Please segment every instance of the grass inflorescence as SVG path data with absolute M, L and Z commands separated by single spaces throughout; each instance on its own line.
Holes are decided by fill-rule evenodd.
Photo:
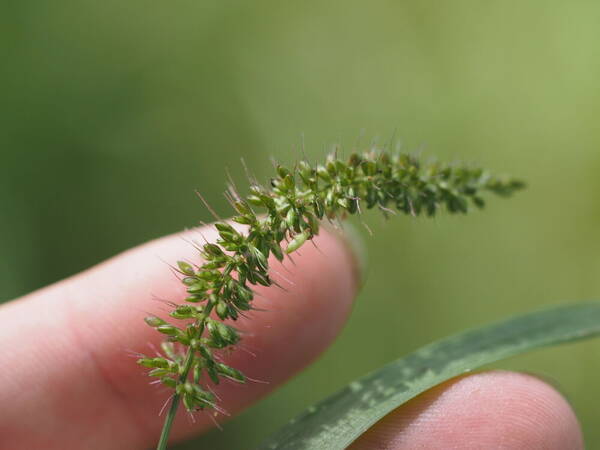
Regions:
M 203 263 L 199 268 L 183 261 L 178 262 L 178 270 L 188 293 L 185 303 L 177 305 L 170 314 L 170 323 L 158 317 L 146 317 L 146 323 L 168 337 L 162 346 L 163 356 L 139 358 L 138 363 L 149 369 L 149 375 L 175 391 L 158 448 L 165 448 L 171 425 L 180 400 L 189 412 L 207 408 L 219 410 L 216 397 L 209 388 L 209 381 L 217 385 L 223 377 L 242 383 L 247 379 L 240 371 L 221 362 L 214 352 L 234 346 L 240 341 L 240 332 L 230 324 L 252 308 L 253 285 L 271 286 L 273 282 L 268 273 L 270 254 L 280 261 L 318 234 L 321 220 L 339 218 L 377 207 L 385 213 L 395 210 L 411 215 L 434 215 L 443 209 L 451 213 L 466 213 L 472 205 L 478 208 L 485 206 L 481 195 L 486 191 L 506 197 L 524 186 L 522 182 L 511 178 L 496 177 L 481 169 L 460 165 L 448 165 L 435 162 L 423 164 L 415 157 L 406 154 L 372 150 L 361 153 L 353 153 L 344 161 L 333 152 L 323 164 L 312 165 L 302 160 L 293 169 L 278 165 L 268 188 L 253 182 L 248 195 L 242 198 L 232 187 L 228 194 L 237 214 L 230 221 L 246 226 L 246 232 L 241 232 L 229 223 L 221 221 L 215 224 L 219 237 L 216 242 L 204 244 L 199 250 Z

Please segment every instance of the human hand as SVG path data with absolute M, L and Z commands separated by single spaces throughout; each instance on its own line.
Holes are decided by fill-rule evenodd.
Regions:
M 158 439 L 163 419 L 157 415 L 167 397 L 144 380 L 141 370 L 127 351 L 148 351 L 148 343 L 158 344 L 162 338 L 141 319 L 164 308 L 152 298 L 176 301 L 186 296 L 181 284 L 165 265 L 180 259 L 197 260 L 197 253 L 188 240 L 200 237 L 198 231 L 166 237 L 133 249 L 89 270 L 0 307 L 0 353 L 4 367 L 0 373 L 0 449 L 139 449 L 151 447 Z M 533 376 L 507 372 L 488 372 L 459 378 L 432 389 L 389 414 L 351 446 L 354 450 L 377 449 L 583 449 L 581 433 L 576 417 L 567 402 L 554 389 Z M 292 266 L 287 263 L 285 271 L 278 270 L 279 263 L 272 261 L 275 277 L 287 290 L 258 287 L 254 307 L 268 310 L 236 324 L 245 334 L 242 344 L 253 352 L 236 351 L 226 356 L 225 362 L 266 383 L 222 384 L 216 388 L 222 407 L 234 416 L 308 364 L 331 343 L 347 319 L 357 287 L 357 265 L 346 242 L 325 229 L 315 240 L 317 248 L 306 244 Z M 182 407 L 171 434 L 173 442 L 215 426 L 207 413 L 197 415 L 195 424 L 188 421 Z M 200 230 L 209 241 L 216 236 L 210 228 Z

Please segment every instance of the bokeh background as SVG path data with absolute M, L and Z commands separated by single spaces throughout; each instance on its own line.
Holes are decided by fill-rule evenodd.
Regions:
M 287 163 L 297 161 L 302 141 L 310 159 L 320 158 L 336 142 L 348 149 L 394 138 L 408 151 L 477 164 L 527 179 L 530 189 L 513 199 L 492 201 L 487 210 L 464 217 L 441 217 L 434 220 L 399 218 L 386 222 L 373 213 L 367 219 L 375 236 L 364 233 L 370 256 L 368 279 L 348 325 L 333 347 L 316 363 L 270 397 L 218 430 L 179 448 L 248 449 L 301 410 L 359 376 L 433 340 L 463 329 L 548 305 L 600 297 L 600 3 L 591 1 L 348 1 L 344 2 L 214 1 L 3 1 L 0 6 L 0 300 L 8 300 L 77 272 L 136 244 L 211 219 L 193 191 L 199 188 L 218 212 L 227 216 L 229 209 L 223 196 L 226 166 L 243 185 L 242 157 L 259 177 L 267 178 L 271 169 L 270 156 Z M 499 367 L 530 371 L 552 378 L 580 414 L 589 448 L 600 448 L 597 408 L 600 398 L 600 342 L 590 342 L 537 352 L 502 363 Z

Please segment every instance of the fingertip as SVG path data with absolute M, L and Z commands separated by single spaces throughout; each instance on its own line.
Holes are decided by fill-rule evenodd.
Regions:
M 220 405 L 229 415 L 234 415 L 270 392 L 316 359 L 332 342 L 342 329 L 350 314 L 358 285 L 355 259 L 342 235 L 324 229 L 313 241 L 306 242 L 300 249 L 282 262 L 277 261 L 273 256 L 269 259 L 270 275 L 277 284 L 269 287 L 254 285 L 255 295 L 253 302 L 254 309 L 231 325 L 239 329 L 243 337 L 237 348 L 221 356 L 225 363 L 243 372 L 250 381 L 243 386 L 228 383 L 211 387 L 220 398 Z M 173 429 L 172 437 L 177 440 L 214 425 L 213 421 L 201 416 L 195 424 L 180 416 Z M 131 383 L 137 383 L 139 406 L 147 412 L 149 403 L 153 401 L 156 409 L 156 397 L 152 400 L 147 400 L 147 389 L 139 389 L 140 381 L 137 376 Z M 150 428 L 159 426 L 161 421 L 152 417 L 148 419 L 155 422 Z
M 569 403 L 552 387 L 536 377 L 519 373 L 492 371 L 456 378 L 422 394 L 386 416 L 356 441 L 350 448 L 354 450 L 381 449 L 399 450 L 416 448 L 439 449 L 457 448 L 464 449 L 499 448 L 504 449 L 515 449 L 576 450 L 585 448 L 579 423 Z

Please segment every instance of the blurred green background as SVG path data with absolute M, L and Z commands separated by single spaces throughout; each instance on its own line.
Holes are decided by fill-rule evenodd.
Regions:
M 510 201 L 494 200 L 484 213 L 430 220 L 399 218 L 385 222 L 374 213 L 367 219 L 375 237 L 365 236 L 370 255 L 369 276 L 349 324 L 332 348 L 315 364 L 270 397 L 218 430 L 180 448 L 248 449 L 301 410 L 358 376 L 433 340 L 464 329 L 550 304 L 600 297 L 600 124 L 600 3 L 591 1 L 370 1 L 325 2 L 229 1 L 32 1 L 4 0 L 0 6 L 0 144 L 0 300 L 7 300 L 77 272 L 131 246 L 211 218 L 192 192 L 198 187 L 221 214 L 230 212 L 222 194 L 227 166 L 236 180 L 243 180 L 241 156 L 260 178 L 270 175 L 270 156 L 288 163 L 296 160 L 303 134 L 308 157 L 319 158 L 336 142 L 349 148 L 376 140 L 385 144 L 394 134 L 406 150 L 477 164 L 527 179 L 530 188 Z M 596 425 L 599 399 L 600 341 L 541 351 L 498 366 L 550 376 L 570 399 L 582 420 L 589 448 L 600 448 L 600 429 Z

